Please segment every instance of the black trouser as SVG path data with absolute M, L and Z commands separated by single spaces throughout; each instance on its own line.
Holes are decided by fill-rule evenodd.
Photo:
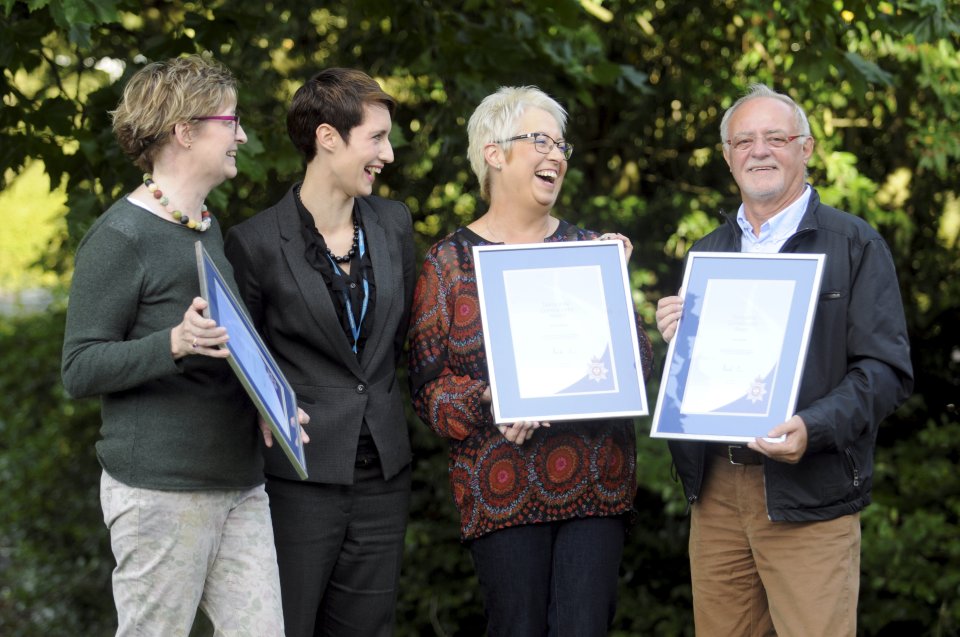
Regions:
M 354 485 L 330 485 L 274 479 L 267 481 L 279 567 L 286 637 L 344 637 L 392 635 L 404 536 L 410 499 L 411 470 L 409 466 L 388 482 L 383 479 L 379 462 L 361 454 L 358 458 Z
M 625 526 L 622 517 L 580 518 L 557 522 L 519 526 L 496 531 L 471 542 L 470 548 L 483 595 L 489 637 L 525 637 L 556 636 L 597 637 L 606 635 L 615 613 L 619 569 L 625 538 Z

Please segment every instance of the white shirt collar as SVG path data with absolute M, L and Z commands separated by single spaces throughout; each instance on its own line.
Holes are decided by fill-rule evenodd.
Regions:
M 761 225 L 759 236 L 754 235 L 752 226 L 745 216 L 743 203 L 738 209 L 737 220 L 742 232 L 741 252 L 772 253 L 779 252 L 784 244 L 797 230 L 808 205 L 812 190 L 809 185 L 805 185 L 803 192 L 796 200 Z

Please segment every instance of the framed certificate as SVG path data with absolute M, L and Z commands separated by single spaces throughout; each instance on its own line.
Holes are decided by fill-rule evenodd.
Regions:
M 504 423 L 533 420 L 546 422 L 646 415 L 648 411 L 638 347 L 638 338 L 623 249 L 619 240 L 476 246 L 473 251 L 495 422 Z
M 230 338 L 224 346 L 229 350 L 231 355 L 227 360 L 271 430 L 275 442 L 280 445 L 299 476 L 303 479 L 307 477 L 306 463 L 300 429 L 296 396 L 294 392 L 247 316 L 245 309 L 232 292 L 200 241 L 195 243 L 201 293 L 209 305 L 205 314 L 227 329 Z
M 825 255 L 815 254 L 689 253 L 682 285 L 684 304 L 676 333 L 669 346 L 651 431 L 653 437 L 743 442 L 766 436 L 769 430 L 793 416 L 821 283 Z

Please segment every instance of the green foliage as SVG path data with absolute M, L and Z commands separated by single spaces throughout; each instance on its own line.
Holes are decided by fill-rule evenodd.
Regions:
M 60 310 L 13 320 L 0 319 L 0 352 L 5 352 L 0 381 L 0 479 L 8 495 L 0 500 L 0 519 L 5 520 L 0 535 L 0 634 L 11 637 L 106 635 L 113 629 L 113 611 L 108 582 L 113 562 L 98 506 L 99 468 L 92 448 L 97 436 L 98 407 L 93 401 L 75 402 L 67 400 L 58 375 L 64 315 Z
M 915 444 L 882 447 L 877 458 L 878 499 L 874 506 L 866 510 L 863 518 L 864 534 L 868 535 L 870 549 L 863 554 L 863 596 L 877 611 L 862 619 L 865 627 L 878 632 L 882 627 L 896 626 L 903 632 L 931 634 L 934 626 L 940 635 L 960 635 L 960 605 L 957 600 L 960 589 L 960 546 L 955 539 L 960 521 L 960 481 L 956 469 L 960 456 L 960 426 L 955 417 L 925 423 L 916 431 Z M 919 404 L 910 406 L 920 413 Z
M 558 98 L 571 112 L 567 137 L 577 144 L 557 213 L 587 227 L 624 232 L 632 238 L 635 298 L 652 331 L 655 300 L 676 290 L 685 251 L 740 203 L 717 139 L 721 114 L 748 84 L 761 80 L 793 95 L 809 112 L 817 141 L 810 176 L 828 202 L 864 217 L 882 232 L 895 253 L 908 319 L 918 388 L 914 399 L 881 427 L 873 505 L 864 514 L 861 633 L 876 636 L 904 629 L 920 634 L 960 635 L 957 454 L 960 443 L 956 398 L 960 393 L 960 270 L 956 168 L 960 155 L 960 34 L 957 0 L 897 2 L 858 0 L 710 0 L 705 2 L 533 0 L 335 0 L 325 3 L 156 0 L 0 0 L 0 188 L 41 157 L 52 184 L 63 184 L 67 198 L 66 228 L 52 238 L 44 266 L 54 273 L 69 272 L 72 249 L 96 216 L 140 178 L 111 138 L 109 114 L 126 79 L 146 61 L 206 50 L 235 70 L 241 82 L 240 105 L 249 139 L 238 159 L 241 175 L 211 194 L 210 206 L 227 227 L 280 198 L 302 168 L 285 134 L 285 106 L 300 83 L 325 65 L 355 66 L 371 72 L 401 101 L 392 133 L 397 159 L 378 179 L 379 194 L 406 201 L 414 214 L 420 250 L 484 210 L 464 152 L 466 120 L 479 100 L 501 84 L 536 84 Z M 5 322 L 0 335 L 1 475 L 10 496 L 0 507 L 0 594 L 0 633 L 7 635 L 107 635 L 112 621 L 108 575 L 112 563 L 97 505 L 97 467 L 91 450 L 99 422 L 93 403 L 66 401 L 57 381 L 61 313 Z M 414 493 L 398 618 L 400 635 L 478 635 L 483 616 L 468 554 L 460 545 L 446 475 L 446 446 L 410 416 L 416 454 Z M 649 421 L 639 421 L 639 519 L 624 556 L 617 635 L 691 634 L 685 508 L 664 445 L 645 436 Z

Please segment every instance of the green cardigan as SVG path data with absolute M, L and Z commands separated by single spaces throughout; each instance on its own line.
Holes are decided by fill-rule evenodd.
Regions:
M 96 445 L 98 460 L 111 476 L 129 486 L 167 490 L 188 490 L 250 488 L 263 482 L 261 446 L 254 407 L 226 361 L 195 354 L 175 361 L 170 350 L 170 330 L 180 323 L 193 298 L 200 294 L 194 243 L 200 240 L 236 294 L 232 270 L 223 253 L 221 230 L 215 219 L 208 232 L 200 233 L 162 219 L 122 198 L 95 222 L 78 247 L 67 316 L 61 375 L 68 394 L 77 397 L 100 395 L 102 402 L 101 438 Z

